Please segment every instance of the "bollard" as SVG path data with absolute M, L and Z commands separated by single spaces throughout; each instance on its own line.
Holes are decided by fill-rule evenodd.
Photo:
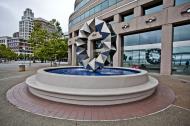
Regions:
M 19 72 L 21 72 L 25 71 L 25 65 L 21 64 L 19 66 Z

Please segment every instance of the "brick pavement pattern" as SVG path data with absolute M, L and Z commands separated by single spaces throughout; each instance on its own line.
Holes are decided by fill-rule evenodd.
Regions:
M 9 102 L 16 106 L 16 107 L 21 109 L 35 114 L 44 116 L 49 117 L 63 119 L 88 121 L 113 120 L 120 120 L 132 118 L 145 116 L 162 110 L 167 107 L 173 103 L 175 99 L 175 95 L 173 91 L 168 87 L 162 84 L 159 85 L 157 91 L 151 96 L 143 100 L 131 103 L 118 105 L 108 106 L 83 106 L 67 104 L 54 102 L 39 98 L 33 95 L 29 92 L 25 83 L 22 83 L 15 86 L 8 90 L 7 94 L 7 98 Z

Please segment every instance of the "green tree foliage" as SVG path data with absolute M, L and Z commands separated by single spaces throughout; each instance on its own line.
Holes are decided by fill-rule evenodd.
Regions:
M 46 44 L 49 36 L 47 30 L 42 29 L 42 27 L 40 23 L 38 22 L 37 21 L 34 25 L 33 32 L 32 31 L 31 36 L 29 40 L 29 43 L 31 43 L 31 45 L 33 48 L 35 50 L 40 47 L 40 46 L 45 44 L 45 42 Z
M 34 57 L 40 59 L 43 63 L 43 61 L 47 61 L 47 60 L 52 62 L 53 61 L 58 60 L 56 61 L 60 61 L 64 58 L 67 57 L 67 49 L 68 51 L 67 44 L 67 40 L 63 39 L 62 38 L 62 30 L 59 23 L 54 19 L 53 19 L 49 22 L 51 23 L 56 27 L 57 31 L 52 33 L 48 33 L 45 29 L 43 29 L 39 23 L 35 23 L 34 25 L 34 29 L 29 40 L 30 43 L 33 48 Z
M 26 58 L 25 57 L 24 54 L 19 54 L 18 57 L 18 59 L 22 60 Z
M 55 19 L 53 19 L 49 22 L 53 25 L 54 25 L 57 31 L 56 34 L 60 37 L 64 36 L 63 35 L 62 29 L 59 22 Z
M 0 58 L 3 58 L 7 60 L 13 60 L 17 58 L 17 54 L 13 52 L 10 48 L 8 48 L 4 45 L 0 45 Z

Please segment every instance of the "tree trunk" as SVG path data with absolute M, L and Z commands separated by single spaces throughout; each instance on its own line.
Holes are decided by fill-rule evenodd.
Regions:
M 51 60 L 51 68 L 52 66 L 52 58 Z

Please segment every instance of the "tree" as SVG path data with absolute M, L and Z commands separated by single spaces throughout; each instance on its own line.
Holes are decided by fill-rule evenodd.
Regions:
M 4 45 L 0 45 L 0 58 L 5 58 L 5 54 L 6 46 Z
M 17 54 L 14 52 L 9 48 L 8 48 L 4 45 L 0 45 L 0 58 L 4 58 L 6 60 L 15 60 L 17 58 Z
M 47 30 L 44 30 L 39 22 L 35 22 L 34 25 L 33 32 L 32 30 L 31 37 L 29 39 L 29 43 L 30 43 L 33 49 L 34 55 L 33 61 L 35 62 L 35 57 L 39 57 L 35 54 L 40 54 L 35 52 L 39 52 L 39 51 L 38 49 L 47 44 L 49 38 L 49 34 L 48 34 Z
M 24 54 L 19 54 L 18 57 L 18 59 L 23 60 L 25 58 Z
M 46 54 L 45 52 L 44 56 L 48 55 L 47 56 L 49 61 L 51 61 L 51 66 L 52 64 L 52 62 L 56 60 L 60 62 L 64 57 L 67 57 L 67 49 L 68 51 L 67 41 L 63 40 L 65 39 L 57 38 L 52 39 L 54 38 L 52 38 L 45 47 Z
M 68 40 L 64 39 L 62 39 L 63 34 L 62 29 L 60 26 L 60 23 L 55 19 L 53 19 L 49 22 L 53 25 L 54 25 L 57 31 L 53 33 L 51 33 L 50 48 L 52 49 L 51 51 L 53 52 L 52 56 L 53 54 L 53 58 L 51 59 L 55 59 L 59 61 L 60 61 L 65 57 L 67 57 L 67 53 L 68 47 L 67 47 L 68 45 L 67 44 Z
M 34 24 L 34 29 L 29 40 L 33 48 L 34 57 L 40 59 L 42 62 L 47 60 L 51 61 L 51 66 L 52 64 L 52 62 L 56 60 L 59 61 L 60 61 L 65 57 L 67 57 L 67 40 L 63 39 L 62 38 L 62 30 L 60 26 L 60 23 L 54 19 L 51 20 L 53 21 L 50 21 L 56 28 L 57 29 L 56 32 L 50 33 L 43 29 L 39 23 Z
M 60 37 L 64 36 L 63 35 L 62 29 L 59 22 L 55 19 L 52 19 L 50 22 L 51 24 L 55 26 L 56 30 L 56 32 L 55 33 Z

